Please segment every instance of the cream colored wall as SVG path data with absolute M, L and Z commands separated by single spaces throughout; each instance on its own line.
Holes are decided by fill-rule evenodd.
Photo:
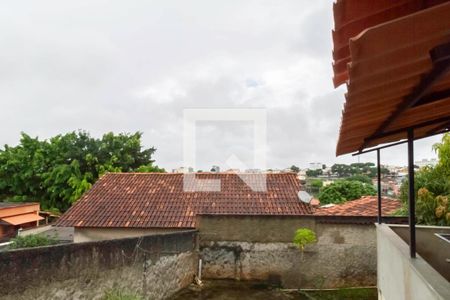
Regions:
M 137 237 L 145 235 L 149 235 L 159 233 L 169 233 L 174 232 L 183 231 L 183 229 L 147 229 L 125 228 L 75 228 L 74 233 L 74 242 L 77 243 L 93 241 L 105 240 L 125 238 L 130 237 Z
M 409 253 L 409 246 L 386 224 L 377 225 L 377 253 L 378 275 L 378 285 L 379 299 L 394 300 L 442 300 L 450 299 L 450 283 L 428 264 L 423 258 L 418 255 L 415 259 L 410 258 Z

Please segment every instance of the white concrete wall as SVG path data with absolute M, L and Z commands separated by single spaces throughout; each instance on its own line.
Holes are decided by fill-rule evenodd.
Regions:
M 18 235 L 21 236 L 26 236 L 31 235 L 38 234 L 51 229 L 52 227 L 52 225 L 46 225 L 42 226 L 26 229 L 19 231 Z
M 75 228 L 74 233 L 74 242 L 76 243 L 93 241 L 106 240 L 134 237 L 159 233 L 168 233 L 182 231 L 177 229 L 147 229 L 125 228 Z
M 450 299 L 450 283 L 436 271 L 423 259 L 419 256 L 412 260 L 409 255 L 409 246 L 392 230 L 385 224 L 377 225 L 377 251 L 378 285 L 379 299 L 388 300 L 432 300 L 437 299 L 441 300 Z

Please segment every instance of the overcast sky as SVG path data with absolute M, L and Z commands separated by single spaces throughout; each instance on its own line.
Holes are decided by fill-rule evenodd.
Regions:
M 329 164 L 337 162 L 357 162 L 358 158 L 347 156 L 336 158 L 334 154 L 337 139 L 345 88 L 334 89 L 332 83 L 331 53 L 332 1 L 260 1 L 91 1 L 1 1 L 0 7 L 0 144 L 18 144 L 20 131 L 43 138 L 79 129 L 87 130 L 96 137 L 110 131 L 117 132 L 143 131 L 144 146 L 158 148 L 155 157 L 157 164 L 167 169 L 182 166 L 182 150 L 183 108 L 267 108 L 267 167 L 282 168 L 295 164 L 305 168 L 313 160 Z M 233 154 L 251 168 L 253 161 L 253 138 L 252 124 L 248 122 L 200 122 L 197 127 L 197 169 L 209 169 L 214 163 L 227 170 L 226 162 Z M 406 145 L 382 152 L 383 163 L 406 165 Z M 435 157 L 430 147 L 438 137 L 416 142 L 416 159 Z M 375 155 L 365 155 L 360 161 L 373 160 Z

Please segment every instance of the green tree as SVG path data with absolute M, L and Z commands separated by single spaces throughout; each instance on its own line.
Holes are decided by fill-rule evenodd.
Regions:
M 350 200 L 358 199 L 362 196 L 369 195 L 376 195 L 376 191 L 374 187 L 370 184 L 363 183 L 359 181 L 338 180 L 327 186 L 322 188 L 320 192 L 318 197 L 321 204 L 340 203 Z
M 372 184 L 372 181 L 370 177 L 366 175 L 358 174 L 356 175 L 354 175 L 347 178 L 347 180 L 352 181 L 359 181 L 363 183 L 370 184 Z
M 438 163 L 436 167 L 439 173 L 440 171 L 442 175 L 448 179 L 450 178 L 450 133 L 447 133 L 443 135 L 441 142 L 437 143 L 433 145 L 433 149 L 437 152 L 438 156 Z
M 417 222 L 430 225 L 442 225 L 449 224 L 450 215 L 448 211 L 448 198 L 450 195 L 450 134 L 446 133 L 442 138 L 441 142 L 434 144 L 433 149 L 438 153 L 438 163 L 435 167 L 427 166 L 415 172 L 414 182 L 414 186 L 417 202 L 416 208 Z M 403 203 L 403 208 L 397 213 L 401 215 L 406 215 L 408 211 L 408 207 L 407 203 L 408 197 L 409 183 L 407 179 L 403 181 L 400 190 L 400 198 Z
M 317 240 L 315 232 L 308 228 L 300 228 L 296 230 L 293 240 L 293 243 L 298 246 L 301 251 L 303 252 L 306 245 L 313 243 L 315 243 Z
M 343 164 L 334 164 L 331 168 L 332 173 L 336 174 L 340 177 L 347 177 L 352 175 L 352 169 L 349 165 Z
M 306 175 L 309 177 L 316 177 L 323 174 L 323 170 L 322 169 L 318 169 L 316 170 L 308 170 L 306 171 Z
M 323 181 L 320 179 L 315 179 L 311 180 L 309 184 L 311 185 L 309 186 L 319 189 L 323 187 Z
M 12 147 L 5 145 L 4 149 L 0 149 L 0 196 L 2 200 L 17 201 L 39 201 L 43 209 L 55 208 L 63 211 L 82 196 L 101 175 L 107 172 L 164 172 L 164 170 L 154 165 L 152 158 L 156 148 L 143 149 L 141 142 L 142 133 L 138 132 L 131 134 L 119 134 L 107 133 L 99 139 L 94 138 L 84 131 L 78 131 L 56 136 L 46 140 L 41 140 L 22 133 L 19 145 Z
M 436 196 L 425 188 L 420 188 L 418 191 L 418 196 L 416 206 L 416 213 L 417 223 L 421 224 L 446 226 L 450 225 L 450 209 L 449 200 L 447 196 Z
M 436 195 L 450 195 L 450 180 L 448 177 L 444 176 L 443 171 L 439 168 L 427 166 L 415 172 L 414 182 L 415 188 L 416 197 L 417 197 L 417 193 L 420 188 L 425 188 L 433 194 Z M 406 178 L 402 184 L 400 188 L 400 198 L 406 205 L 408 198 L 409 183 Z
M 320 190 L 323 186 L 323 181 L 320 179 L 309 179 L 306 183 L 306 191 L 311 194 L 315 197 L 319 194 Z
M 340 177 L 349 177 L 357 175 L 365 175 L 372 178 L 377 176 L 377 168 L 374 163 L 368 162 L 364 163 L 353 163 L 349 165 L 343 164 L 334 164 L 331 169 L 332 173 L 336 174 Z M 381 174 L 389 174 L 389 170 L 383 166 L 381 169 Z
M 294 165 L 293 164 L 290 168 L 293 172 L 298 173 L 300 170 L 300 168 Z

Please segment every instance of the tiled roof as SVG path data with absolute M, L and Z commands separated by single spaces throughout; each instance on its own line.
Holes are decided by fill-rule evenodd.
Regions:
M 348 77 L 346 99 L 342 113 L 342 118 L 336 154 L 341 155 L 387 143 L 395 142 L 407 138 L 407 128 L 414 128 L 414 138 L 418 139 L 447 129 L 450 125 L 450 98 L 448 94 L 450 87 L 450 74 L 447 69 L 441 69 L 443 65 L 447 65 L 449 61 L 448 50 L 450 46 L 450 0 L 446 2 L 366 29 L 348 41 L 351 62 L 346 65 Z
M 301 186 L 296 174 L 245 174 L 253 182 L 261 183 L 265 175 L 267 182 L 267 192 L 253 191 L 237 174 L 225 173 L 200 173 L 196 174 L 196 179 L 221 179 L 221 191 L 213 192 L 183 192 L 183 174 L 155 173 L 111 173 L 105 175 L 95 183 L 93 187 L 71 208 L 58 220 L 57 226 L 92 227 L 166 228 L 194 228 L 196 224 L 195 215 L 200 214 L 262 215 L 299 215 L 312 214 L 310 206 L 300 201 L 297 194 Z
M 27 202 L 23 203 L 17 202 L 0 202 L 0 209 L 7 208 L 22 207 L 26 206 L 30 206 L 39 205 L 39 202 Z
M 349 43 L 350 39 L 355 37 L 368 28 L 432 7 L 448 1 L 449 0 L 398 0 L 394 1 L 390 0 L 336 0 L 333 6 L 335 27 L 332 33 L 334 46 L 333 55 L 334 82 L 336 86 L 343 84 L 348 79 L 347 64 L 351 62 Z
M 315 215 L 326 216 L 335 216 L 376 217 L 378 214 L 378 205 L 377 196 L 364 196 L 361 198 L 356 200 L 348 201 L 344 203 L 331 206 L 323 207 L 318 208 L 314 213 Z M 401 207 L 401 202 L 397 200 L 389 198 L 382 198 L 382 215 L 387 216 L 392 215 L 395 211 Z

